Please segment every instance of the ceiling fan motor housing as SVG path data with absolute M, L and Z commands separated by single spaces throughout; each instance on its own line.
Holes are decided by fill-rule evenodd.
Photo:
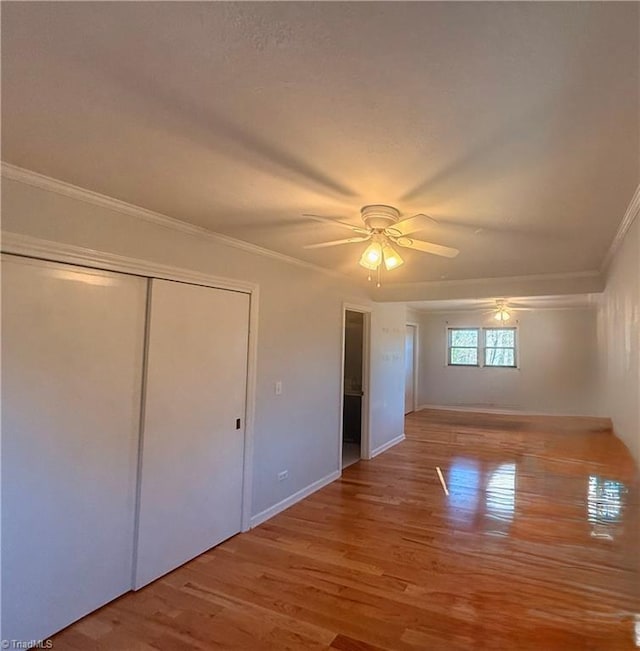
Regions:
M 367 227 L 376 230 L 383 230 L 390 227 L 399 220 L 400 214 L 398 210 L 391 206 L 380 204 L 375 204 L 362 207 L 361 214 L 363 221 Z

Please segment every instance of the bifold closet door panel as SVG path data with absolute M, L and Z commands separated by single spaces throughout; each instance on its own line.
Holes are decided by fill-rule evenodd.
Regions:
M 2 639 L 35 640 L 46 637 L 132 588 L 133 545 L 147 282 L 141 278 L 6 255 L 2 256 Z
M 249 309 L 249 294 L 154 279 L 151 288 L 143 436 L 136 586 L 141 587 L 240 531 L 241 522 Z

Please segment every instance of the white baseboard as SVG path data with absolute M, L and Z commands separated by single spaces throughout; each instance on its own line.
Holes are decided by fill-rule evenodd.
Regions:
M 486 407 L 481 405 L 473 406 L 461 406 L 443 405 L 425 404 L 418 406 L 417 411 L 428 409 L 463 412 L 473 412 L 503 415 L 513 415 L 550 416 L 559 416 L 582 417 L 588 418 L 597 416 L 573 413 L 545 412 L 523 409 L 506 409 Z
M 274 505 L 251 517 L 250 524 L 250 528 L 254 528 L 283 511 L 320 489 L 339 478 L 342 472 L 337 470 L 324 477 L 316 481 Z
M 405 440 L 405 435 L 406 434 L 402 433 L 384 444 L 374 449 L 371 453 L 371 459 L 384 452 L 395 445 Z

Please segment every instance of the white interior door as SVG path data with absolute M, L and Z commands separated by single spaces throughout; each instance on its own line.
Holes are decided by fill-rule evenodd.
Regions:
M 415 326 L 410 325 L 406 325 L 405 352 L 405 415 L 411 412 L 415 411 L 415 370 L 414 366 L 415 348 L 415 338 L 416 330 Z
M 2 259 L 2 619 L 2 640 L 37 640 L 45 638 L 131 588 L 136 485 L 147 284 L 142 278 L 5 255 Z
M 140 506 L 135 587 L 141 587 L 240 531 L 241 525 L 249 310 L 249 295 L 236 292 L 152 279 L 147 361 L 145 413 L 143 435 Z

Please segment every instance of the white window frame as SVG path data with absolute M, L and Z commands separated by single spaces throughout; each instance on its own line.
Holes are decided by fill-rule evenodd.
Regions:
M 518 325 L 508 326 L 452 326 L 447 323 L 445 332 L 446 336 L 445 362 L 445 366 L 449 368 L 472 368 L 495 369 L 509 369 L 511 370 L 520 368 L 519 341 L 519 330 Z M 486 365 L 486 330 L 514 330 L 514 366 Z M 478 358 L 478 364 L 455 364 L 451 363 L 451 348 L 465 348 L 463 347 L 451 347 L 451 331 L 455 330 L 474 330 L 478 331 L 478 344 L 477 348 Z M 512 348 L 510 347 L 494 347 L 492 346 L 488 348 Z
M 518 347 L 519 343 L 518 338 L 518 331 L 517 326 L 488 326 L 482 328 L 482 340 L 481 344 L 482 348 L 482 364 L 483 368 L 510 369 L 517 369 L 519 366 L 519 361 Z M 514 334 L 514 343 L 513 347 L 509 346 L 486 346 L 486 333 L 490 330 L 512 330 Z M 513 349 L 514 355 L 514 365 L 497 365 L 487 364 L 487 358 L 486 354 L 487 348 L 494 349 Z
M 482 328 L 479 327 L 447 326 L 447 347 L 446 356 L 447 366 L 451 367 L 474 368 L 480 368 L 482 359 L 481 354 L 481 344 Z M 467 348 L 471 349 L 475 348 L 477 352 L 477 364 L 454 364 L 451 360 L 451 352 L 453 348 Z M 477 333 L 477 339 L 478 343 L 477 347 L 469 346 L 452 346 L 451 344 L 453 331 L 458 331 L 460 330 L 470 331 L 474 329 Z

